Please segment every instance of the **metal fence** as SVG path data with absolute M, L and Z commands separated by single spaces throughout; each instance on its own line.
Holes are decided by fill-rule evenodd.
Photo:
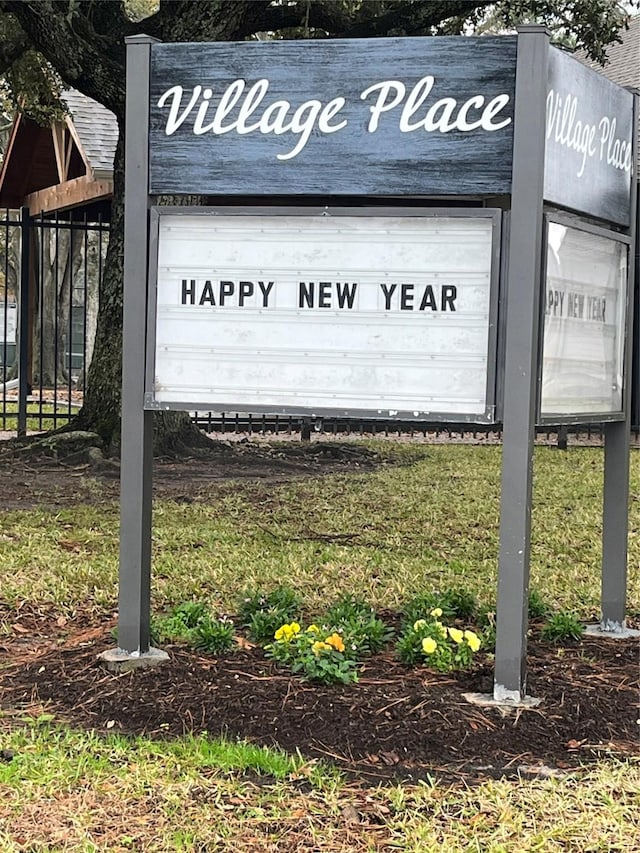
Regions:
M 99 288 L 109 234 L 109 223 L 74 211 L 67 215 L 31 218 L 26 211 L 5 210 L 0 219 L 0 386 L 0 430 L 23 434 L 27 431 L 41 431 L 57 427 L 68 421 L 81 405 L 87 370 L 91 357 L 99 304 Z
M 67 422 L 80 408 L 92 351 L 99 304 L 99 288 L 109 236 L 109 222 L 77 210 L 49 217 L 30 218 L 27 211 L 0 211 L 0 430 L 19 434 L 56 428 Z M 282 437 L 296 435 L 308 440 L 314 433 L 324 436 L 416 436 L 427 440 L 500 441 L 499 428 L 489 426 L 455 425 L 351 419 L 311 420 L 300 418 L 228 413 L 192 412 L 192 419 L 207 433 Z M 539 430 L 539 439 L 565 448 L 571 435 L 579 433 L 579 440 L 596 443 L 602 441 L 602 426 L 546 428 Z M 640 430 L 638 396 L 634 393 L 633 432 L 637 443 Z M 638 326 L 636 321 L 634 364 L 638 362 Z M 639 381 L 633 380 L 634 392 Z

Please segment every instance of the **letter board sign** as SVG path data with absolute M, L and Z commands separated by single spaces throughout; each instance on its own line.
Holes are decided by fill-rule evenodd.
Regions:
M 549 221 L 547 228 L 547 253 L 540 411 L 543 419 L 552 420 L 554 416 L 598 419 L 598 415 L 616 414 L 623 411 L 623 384 L 628 264 L 628 244 L 622 235 L 613 236 Z
M 157 272 L 152 272 L 152 290 L 156 283 L 155 338 L 150 355 L 147 402 L 148 408 L 172 408 L 421 419 L 448 417 L 479 422 L 492 421 L 499 212 L 482 209 L 462 215 L 379 215 L 241 214 L 234 215 L 156 208 Z
M 192 44 L 154 44 L 151 49 L 150 129 L 150 190 L 151 194 L 266 195 L 445 195 L 509 193 L 511 184 L 516 37 L 437 37 L 326 41 L 320 40 Z
M 630 221 L 633 156 L 633 95 L 559 49 L 550 47 L 549 54 L 544 194 L 545 200 L 617 224 L 628 225 Z

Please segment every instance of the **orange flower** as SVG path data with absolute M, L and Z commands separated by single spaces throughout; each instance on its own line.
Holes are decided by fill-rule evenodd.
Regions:
M 344 652 L 345 647 L 344 643 L 341 637 L 338 633 L 334 633 L 325 639 L 327 644 L 336 650 L 340 652 Z

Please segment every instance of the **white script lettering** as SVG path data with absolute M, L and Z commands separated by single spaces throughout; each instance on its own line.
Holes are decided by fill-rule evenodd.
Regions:
M 485 98 L 480 95 L 474 95 L 459 106 L 456 98 L 448 97 L 435 101 L 418 121 L 412 121 L 432 91 L 436 81 L 434 76 L 428 75 L 420 80 L 409 93 L 400 115 L 399 126 L 401 132 L 410 132 L 422 129 L 428 132 L 438 131 L 445 134 L 455 129 L 464 132 L 480 129 L 490 132 L 504 128 L 512 122 L 511 117 L 504 117 L 498 121 L 493 121 L 510 101 L 509 94 L 499 94 L 485 104 Z M 374 104 L 369 108 L 371 115 L 367 129 L 371 133 L 378 129 L 381 115 L 392 111 L 401 105 L 405 99 L 406 88 L 402 82 L 390 80 L 377 83 L 364 90 L 360 96 L 363 101 L 376 92 L 379 94 Z M 482 111 L 476 121 L 469 121 L 468 113 L 472 108 L 479 112 L 482 107 Z
M 250 85 L 243 79 L 237 79 L 230 83 L 215 97 L 211 86 L 196 85 L 189 91 L 178 85 L 170 87 L 158 98 L 157 107 L 168 110 L 164 131 L 166 136 L 171 136 L 183 128 L 196 136 L 211 134 L 219 136 L 234 132 L 242 136 L 254 133 L 279 135 L 292 134 L 296 143 L 275 156 L 280 160 L 291 160 L 301 153 L 314 135 L 327 135 L 342 131 L 349 123 L 343 112 L 347 100 L 340 95 L 326 102 L 314 98 L 295 105 L 286 99 L 269 100 L 270 80 L 262 78 Z M 508 94 L 499 94 L 490 99 L 477 93 L 461 103 L 451 96 L 428 102 L 437 81 L 433 74 L 421 78 L 409 91 L 402 81 L 393 80 L 381 81 L 366 88 L 360 95 L 362 102 L 372 97 L 367 132 L 374 133 L 383 121 L 393 121 L 402 133 L 423 132 L 438 133 L 483 131 L 492 132 L 508 126 L 513 120 L 502 112 L 511 100 Z
M 546 138 L 579 154 L 581 158 L 579 167 L 576 173 L 577 178 L 583 177 L 588 160 L 596 158 L 621 171 L 630 172 L 632 163 L 632 144 L 631 139 L 626 140 L 616 137 L 616 119 L 604 115 L 596 125 L 578 118 L 580 105 L 577 97 L 569 94 L 564 97 L 550 89 L 547 97 L 546 128 Z

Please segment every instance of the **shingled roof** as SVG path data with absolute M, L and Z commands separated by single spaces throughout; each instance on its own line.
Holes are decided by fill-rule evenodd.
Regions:
M 66 103 L 70 112 L 73 126 L 77 135 L 80 146 L 96 178 L 111 178 L 113 171 L 113 163 L 118 137 L 118 126 L 114 114 L 100 104 L 76 90 L 71 89 L 63 92 L 63 99 Z
M 629 28 L 620 32 L 622 42 L 610 45 L 607 49 L 607 60 L 604 65 L 587 58 L 584 51 L 577 51 L 574 56 L 584 64 L 593 68 L 611 80 L 619 85 L 640 90 L 640 14 L 636 14 L 629 19 Z M 640 174 L 640 121 L 638 131 L 638 171 Z
M 115 116 L 101 105 L 75 90 L 67 90 L 63 96 L 70 112 L 63 121 L 54 123 L 49 127 L 36 124 L 33 120 L 22 114 L 16 115 L 0 172 L 0 205 L 13 209 L 24 206 L 28 207 L 33 216 L 81 208 L 85 211 L 101 212 L 107 210 L 113 191 L 113 165 L 118 135 L 118 126 Z

